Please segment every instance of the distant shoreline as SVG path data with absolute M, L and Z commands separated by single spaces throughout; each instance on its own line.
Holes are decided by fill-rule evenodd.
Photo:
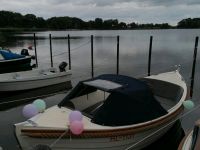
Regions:
M 43 17 L 38 17 L 33 14 L 29 14 L 23 15 L 17 12 L 5 11 L 1 10 L 3 11 L 0 11 L 0 31 L 3 32 L 12 32 L 33 31 L 46 31 L 51 30 L 60 31 L 65 30 L 69 31 L 74 30 L 146 30 L 173 29 L 196 29 L 200 28 L 200 18 L 192 18 L 182 19 L 181 21 L 177 22 L 177 25 L 171 25 L 168 23 L 142 23 L 134 22 L 134 17 L 132 22 L 128 23 L 122 22 L 117 19 L 108 19 L 104 20 L 101 18 L 96 18 L 93 20 L 85 21 L 79 18 L 75 17 L 64 16 L 60 17 L 52 17 L 47 19 L 41 18 Z
M 61 30 L 55 29 L 49 29 L 37 28 L 33 29 L 29 28 L 0 28 L 0 32 L 15 32 L 13 33 L 17 32 L 15 33 L 22 32 L 34 32 L 49 31 L 85 31 L 89 30 L 88 31 L 96 30 L 100 31 L 109 30 L 117 31 L 115 30 L 125 30 L 123 31 L 130 30 L 175 30 L 178 29 L 176 30 L 186 29 L 184 30 L 190 29 L 188 30 L 195 29 L 200 29 L 200 28 L 169 28 L 165 29 L 153 28 L 142 28 L 138 29 L 140 28 L 136 29 L 59 29 Z

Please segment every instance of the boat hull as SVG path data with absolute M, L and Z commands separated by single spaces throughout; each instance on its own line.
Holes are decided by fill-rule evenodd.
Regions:
M 192 137 L 193 131 L 190 131 L 182 140 L 178 148 L 178 150 L 189 150 L 192 142 Z
M 24 104 L 32 101 L 38 98 L 42 98 L 49 97 L 49 96 L 61 93 L 63 93 L 71 89 L 72 87 L 71 81 L 66 81 L 68 82 L 53 85 L 40 88 L 33 89 L 20 91 L 2 92 L 0 92 L 0 103 L 1 103 L 0 107 L 0 111 L 12 108 L 12 107 L 16 107 L 16 106 Z
M 28 78 L 24 80 L 18 79 L 17 81 L 17 79 L 13 81 L 7 82 L 0 82 L 0 92 L 4 92 L 19 91 L 34 89 L 44 87 L 61 83 L 63 83 L 67 82 L 71 80 L 71 73 L 67 72 L 63 72 L 58 74 L 53 75 L 45 76 L 33 79 L 28 79 Z
M 26 57 L 17 59 L 10 60 L 0 61 L 0 73 L 5 73 L 14 72 L 23 71 L 30 70 L 32 69 L 31 64 L 31 57 Z
M 136 127 L 125 128 L 113 130 L 92 131 L 88 131 L 83 132 L 80 136 L 74 136 L 71 132 L 64 130 L 57 129 L 57 130 L 51 128 L 47 129 L 30 129 L 28 126 L 31 124 L 29 122 L 25 122 L 17 124 L 15 124 L 15 133 L 18 141 L 22 149 L 28 149 L 32 146 L 35 146 L 39 144 L 44 145 L 48 145 L 48 146 L 53 144 L 53 149 L 56 150 L 87 150 L 89 149 L 94 150 L 98 149 L 105 150 L 114 150 L 129 149 L 138 150 L 148 146 L 157 140 L 165 134 L 173 125 L 183 110 L 182 106 L 173 113 L 162 119 L 158 120 L 155 122 L 150 122 L 144 125 Z M 53 142 L 58 141 L 55 143 Z
M 43 138 L 42 140 L 39 138 L 34 138 L 26 136 L 22 136 L 18 137 L 18 135 L 21 135 L 20 127 L 18 125 L 16 128 L 16 135 L 22 149 L 29 149 L 30 147 L 37 146 L 34 144 L 41 145 L 47 145 L 52 147 L 52 149 L 57 150 L 89 150 L 87 149 L 94 150 L 100 149 L 103 150 L 114 150 L 131 149 L 138 150 L 143 148 L 149 145 L 157 140 L 161 137 L 170 129 L 172 125 L 166 127 L 162 126 L 159 126 L 145 131 L 136 133 L 134 134 L 119 136 L 113 136 L 102 138 L 73 138 L 73 136 L 70 138 L 64 138 L 66 137 L 61 138 L 58 142 L 54 143 L 57 139 L 58 138 Z M 146 139 L 147 136 L 152 134 L 154 135 L 147 138 Z M 158 131 L 161 127 L 163 129 L 159 131 Z M 156 132 L 156 134 L 152 133 Z

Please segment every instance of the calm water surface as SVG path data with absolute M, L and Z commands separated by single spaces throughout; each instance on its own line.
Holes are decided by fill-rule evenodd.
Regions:
M 38 37 L 37 42 L 37 47 L 39 66 L 41 68 L 50 67 L 50 62 L 49 41 L 48 37 L 51 32 L 53 38 L 52 42 L 54 66 L 58 66 L 61 61 L 68 61 L 67 44 L 67 39 L 63 38 L 70 34 L 71 38 L 71 56 L 72 62 L 73 84 L 74 85 L 80 80 L 87 79 L 91 75 L 90 64 L 91 60 L 90 55 L 90 35 L 94 35 L 94 70 L 95 76 L 104 73 L 116 73 L 116 57 L 117 41 L 116 36 L 120 35 L 120 66 L 119 70 L 120 74 L 128 75 L 135 77 L 146 76 L 147 71 L 149 40 L 150 36 L 153 35 L 152 58 L 152 74 L 157 73 L 174 70 L 174 66 L 180 64 L 181 66 L 181 72 L 189 85 L 192 63 L 195 37 L 200 35 L 200 30 L 195 29 L 193 30 L 190 29 L 186 30 L 127 30 L 123 31 L 119 30 L 97 31 L 96 30 L 88 31 L 57 31 L 37 32 L 36 35 Z M 0 130 L 1 135 L 0 138 L 0 145 L 6 149 L 17 149 L 17 144 L 13 135 L 13 124 L 25 120 L 21 114 L 22 107 L 18 107 L 3 111 L 0 112 L 1 121 Z M 22 48 L 26 48 L 30 45 L 33 45 L 32 34 L 21 34 L 16 36 L 15 40 L 7 40 L 5 46 L 16 52 L 20 52 Z M 198 52 L 197 59 L 194 90 L 194 96 L 193 98 L 196 105 L 198 105 L 200 96 L 200 55 Z M 185 130 L 187 130 L 193 126 L 195 120 L 200 119 L 200 110 L 198 109 L 182 119 L 182 125 Z M 50 98 L 46 101 L 48 106 L 56 104 L 62 99 L 63 95 L 60 95 L 55 98 Z M 34 54 L 34 51 L 30 52 Z

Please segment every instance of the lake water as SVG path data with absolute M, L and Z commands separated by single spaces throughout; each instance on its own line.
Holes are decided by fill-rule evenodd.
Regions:
M 119 73 L 135 77 L 147 76 L 148 53 L 150 36 L 153 36 L 152 55 L 152 61 L 151 70 L 152 74 L 174 70 L 176 65 L 181 65 L 181 72 L 189 86 L 190 80 L 192 65 L 195 37 L 200 35 L 200 29 L 190 29 L 186 30 L 182 29 L 171 29 L 169 30 L 110 30 L 99 31 L 95 30 L 89 31 L 55 31 L 37 32 L 36 35 L 38 37 L 37 42 L 37 48 L 39 67 L 42 68 L 50 67 L 49 36 L 50 32 L 52 35 L 52 45 L 54 66 L 58 66 L 61 61 L 68 61 L 68 48 L 66 36 L 70 33 L 71 39 L 71 55 L 72 63 L 73 85 L 74 85 L 80 80 L 86 79 L 91 76 L 90 37 L 90 35 L 94 35 L 94 76 L 105 73 L 116 73 L 116 62 L 117 40 L 117 35 L 121 36 L 119 46 L 120 50 L 119 57 L 120 60 L 119 65 Z M 1 121 L 0 130 L 1 135 L 0 140 L 0 147 L 1 145 L 6 149 L 17 149 L 17 144 L 13 135 L 13 124 L 24 120 L 21 114 L 21 106 L 0 112 Z M 16 35 L 16 38 L 8 39 L 3 45 L 15 52 L 20 52 L 22 48 L 26 48 L 30 45 L 34 45 L 32 37 L 34 33 L 25 33 Z M 193 99 L 196 105 L 198 105 L 200 96 L 200 55 L 198 51 L 197 58 Z M 196 110 L 182 119 L 182 127 L 186 130 L 193 127 L 194 121 L 200 118 L 200 109 Z M 48 107 L 59 102 L 63 95 L 59 95 L 56 101 L 49 97 L 50 100 L 46 100 Z M 30 52 L 34 54 L 34 51 Z

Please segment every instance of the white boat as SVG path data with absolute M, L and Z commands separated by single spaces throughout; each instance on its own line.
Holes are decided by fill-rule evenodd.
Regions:
M 138 79 L 120 75 L 104 75 L 88 80 L 80 82 L 58 105 L 49 108 L 43 112 L 24 122 L 15 124 L 15 131 L 16 137 L 22 149 L 29 149 L 39 145 L 45 145 L 50 147 L 54 150 L 98 150 L 115 150 L 132 149 L 137 150 L 145 147 L 157 140 L 169 130 L 173 124 L 168 125 L 169 123 L 177 118 L 183 110 L 182 102 L 186 99 L 187 91 L 187 85 L 178 71 L 172 71 Z M 74 135 L 69 128 L 70 122 L 68 118 L 70 113 L 74 110 L 78 110 L 82 112 L 83 116 L 84 131 L 79 135 Z
M 180 144 L 178 150 L 199 150 L 200 148 L 200 133 L 199 135 L 200 131 L 199 129 L 200 127 L 200 120 L 198 120 L 195 125 L 193 130 L 190 130 L 183 139 Z
M 71 80 L 71 73 L 69 70 L 60 72 L 59 69 L 55 68 L 49 68 L 47 69 L 36 69 L 28 71 L 26 71 L 11 73 L 0 74 L 0 92 L 7 92 L 20 91 L 33 89 L 50 86 L 53 85 L 66 82 Z

